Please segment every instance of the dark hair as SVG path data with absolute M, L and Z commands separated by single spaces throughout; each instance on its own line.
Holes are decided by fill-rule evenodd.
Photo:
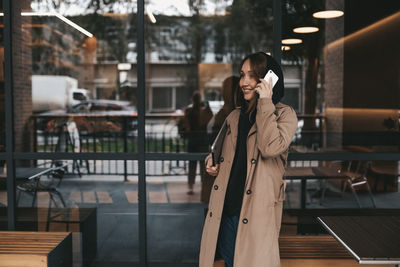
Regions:
M 275 105 L 281 100 L 284 95 L 284 80 L 282 71 L 280 66 L 276 60 L 272 57 L 263 52 L 256 52 L 258 53 L 251 54 L 245 57 L 241 62 L 239 66 L 239 73 L 243 65 L 246 60 L 249 60 L 251 68 L 255 75 L 257 80 L 264 77 L 268 70 L 272 70 L 278 77 L 279 79 L 273 89 L 273 93 L 272 100 Z M 235 106 L 242 106 L 244 102 L 244 96 L 242 90 L 237 90 L 237 94 L 235 96 Z M 247 112 L 251 113 L 255 110 L 257 102 L 257 98 L 253 98 L 248 104 Z
M 232 75 L 228 77 L 223 81 L 222 86 L 222 95 L 224 102 L 224 104 L 232 109 L 235 107 L 234 97 L 237 92 L 239 85 L 240 78 L 237 76 Z
M 196 90 L 196 91 L 193 92 L 192 98 L 193 108 L 195 109 L 199 109 L 201 105 L 201 96 L 200 92 Z

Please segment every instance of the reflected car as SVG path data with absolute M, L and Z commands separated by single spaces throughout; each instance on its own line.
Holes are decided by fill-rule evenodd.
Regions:
M 135 106 L 131 105 L 131 103 L 127 101 L 110 100 L 102 99 L 94 99 L 92 100 L 82 101 L 82 102 L 72 107 L 70 110 L 71 113 L 90 113 L 94 114 L 117 115 L 137 115 L 137 110 Z
M 126 120 L 127 126 L 127 131 L 137 130 L 137 108 L 127 101 L 123 101 L 102 99 L 93 99 L 91 100 L 83 101 L 79 103 L 68 109 L 68 111 L 62 110 L 55 110 L 41 113 L 39 116 L 48 117 L 55 117 L 59 116 L 72 115 L 72 114 L 85 116 L 86 115 L 93 119 L 97 117 L 105 117 L 104 126 L 97 126 L 95 130 L 114 131 L 121 131 L 123 128 L 124 120 Z
M 108 121 L 113 119 L 109 117 L 116 117 L 114 118 L 123 117 L 128 117 L 127 124 L 128 130 L 137 130 L 137 110 L 135 106 L 131 105 L 131 103 L 127 101 L 110 100 L 102 99 L 94 99 L 85 101 L 84 101 L 72 107 L 69 112 L 76 114 L 82 114 L 82 113 L 94 115 L 103 115 L 108 117 Z

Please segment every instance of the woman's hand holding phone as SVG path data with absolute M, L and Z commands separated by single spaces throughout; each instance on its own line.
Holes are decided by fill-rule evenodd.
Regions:
M 272 99 L 273 89 L 273 85 L 272 78 L 270 78 L 269 81 L 263 80 L 265 79 L 260 79 L 260 84 L 259 82 L 255 89 L 259 96 L 259 98 L 265 98 Z
M 268 71 L 264 78 L 259 80 L 261 81 L 260 82 L 256 88 L 257 93 L 258 93 L 260 98 L 267 98 L 272 99 L 273 89 L 273 88 L 279 79 L 279 78 L 272 70 L 268 70 Z

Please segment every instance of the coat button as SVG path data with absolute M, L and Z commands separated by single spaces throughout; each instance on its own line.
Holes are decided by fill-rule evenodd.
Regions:
M 218 188 L 218 185 L 214 185 L 214 189 L 217 190 L 218 190 L 219 186 Z
M 251 163 L 254 164 L 256 163 L 256 160 L 255 159 L 251 159 Z
M 210 217 L 212 217 L 212 212 L 209 213 Z
M 224 158 L 222 156 L 220 159 L 220 163 L 224 162 Z
M 249 221 L 245 218 L 241 221 L 245 224 L 249 223 L 247 222 Z
M 247 193 L 248 195 L 252 193 L 252 191 L 250 189 L 246 191 L 246 195 Z

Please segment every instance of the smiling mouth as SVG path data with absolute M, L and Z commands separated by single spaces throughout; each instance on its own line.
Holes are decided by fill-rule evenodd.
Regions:
M 249 93 L 255 89 L 246 89 L 242 88 L 243 93 Z

